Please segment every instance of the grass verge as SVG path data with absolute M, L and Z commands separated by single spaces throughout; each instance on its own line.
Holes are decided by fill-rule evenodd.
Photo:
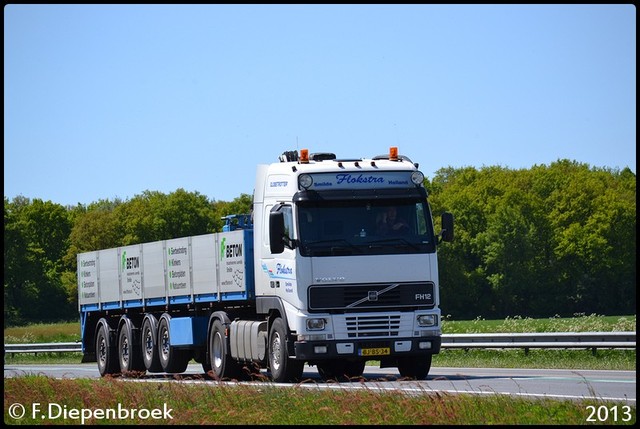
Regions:
M 133 383 L 111 378 L 84 380 L 54 379 L 42 376 L 27 376 L 4 380 L 5 424 L 118 424 L 237 425 L 478 425 L 504 425 L 527 424 L 541 425 L 608 424 L 635 424 L 636 407 L 594 400 L 570 401 L 513 398 L 499 395 L 484 397 L 462 394 L 401 394 L 397 391 L 387 392 L 366 389 L 357 391 L 341 390 L 319 391 L 302 387 L 284 388 L 270 385 L 260 386 L 232 386 L 213 382 L 204 384 L 162 383 Z M 25 415 L 18 420 L 11 415 L 17 408 L 12 404 L 27 404 Z M 606 414 L 602 412 L 589 422 L 591 408 L 608 410 Z M 35 413 L 33 404 L 39 404 Z

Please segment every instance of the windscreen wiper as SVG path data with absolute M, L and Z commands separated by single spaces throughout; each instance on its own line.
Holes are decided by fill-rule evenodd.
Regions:
M 371 248 L 372 247 L 386 243 L 390 243 L 397 242 L 396 247 L 401 246 L 407 246 L 412 248 L 416 250 L 421 250 L 416 244 L 411 242 L 404 238 L 400 237 L 394 237 L 392 238 L 388 238 L 384 239 L 374 240 L 369 243 Z
M 345 239 L 339 238 L 341 239 L 319 240 L 307 242 L 304 243 L 305 247 L 313 252 L 311 253 L 316 253 L 315 251 L 323 249 L 325 245 L 329 245 L 331 254 L 334 254 L 346 251 L 348 249 L 354 250 L 362 253 L 361 248 L 357 246 Z

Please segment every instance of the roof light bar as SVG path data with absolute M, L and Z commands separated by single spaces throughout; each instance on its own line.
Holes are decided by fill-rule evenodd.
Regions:
M 309 162 L 309 154 L 308 149 L 301 149 L 300 152 L 300 157 L 299 162 L 303 164 L 308 164 Z
M 394 161 L 398 161 L 398 148 L 396 147 L 390 147 L 389 154 L 389 160 Z

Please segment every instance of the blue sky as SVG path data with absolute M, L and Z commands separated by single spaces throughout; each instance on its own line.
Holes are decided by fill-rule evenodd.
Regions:
M 87 204 L 104 199 L 130 199 L 146 190 L 170 193 L 180 188 L 223 202 L 253 192 L 256 165 L 274 162 L 283 151 L 305 148 L 312 152 L 335 152 L 339 158 L 368 157 L 386 153 L 391 145 L 418 164 L 429 179 L 442 167 L 495 166 L 520 169 L 567 159 L 597 167 L 636 170 L 636 8 L 631 4 L 605 5 L 144 5 L 14 5 L 4 7 L 4 195 L 10 200 L 19 195 L 66 205 Z

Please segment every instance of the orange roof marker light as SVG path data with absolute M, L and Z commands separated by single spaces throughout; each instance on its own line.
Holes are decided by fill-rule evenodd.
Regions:
M 308 149 L 301 149 L 300 152 L 300 163 L 306 164 L 309 163 L 309 154 Z
M 398 161 L 398 148 L 396 147 L 390 147 L 389 156 L 389 160 L 394 161 Z

